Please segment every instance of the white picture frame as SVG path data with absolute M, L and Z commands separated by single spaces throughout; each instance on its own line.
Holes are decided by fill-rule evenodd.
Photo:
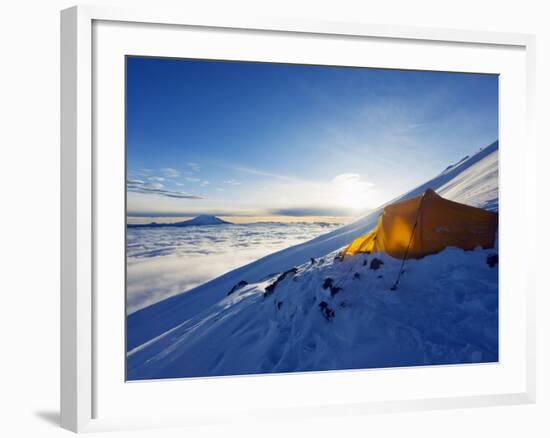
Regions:
M 371 388 L 389 378 L 406 381 L 410 374 L 408 370 L 382 370 L 374 372 L 314 373 L 269 377 L 246 377 L 211 379 L 190 379 L 187 390 L 211 394 L 240 389 L 245 394 L 270 393 L 276 387 L 304 385 L 304 389 L 321 381 L 341 387 L 328 401 L 318 394 L 301 398 L 294 404 L 287 404 L 282 394 L 273 394 L 272 405 L 265 408 L 246 404 L 240 411 L 226 412 L 214 405 L 207 411 L 197 402 L 197 411 L 190 414 L 189 408 L 178 404 L 169 411 L 163 404 L 147 408 L 147 415 L 130 415 L 130 410 L 116 409 L 124 404 L 121 397 L 150 398 L 164 392 L 172 394 L 182 386 L 177 382 L 145 382 L 137 384 L 120 381 L 120 373 L 105 377 L 108 361 L 123 362 L 121 346 L 115 342 L 108 346 L 103 334 L 116 317 L 123 326 L 123 313 L 106 315 L 105 299 L 97 300 L 98 288 L 114 279 L 114 275 L 100 267 L 107 262 L 98 229 L 103 229 L 99 204 L 103 202 L 104 187 L 120 168 L 122 155 L 115 153 L 109 165 L 97 152 L 98 145 L 112 140 L 119 147 L 120 136 L 104 137 L 102 131 L 103 103 L 97 92 L 108 65 L 104 60 L 130 53 L 124 37 L 116 26 L 131 26 L 133 44 L 142 44 L 139 26 L 149 27 L 152 33 L 172 32 L 183 28 L 205 34 L 234 30 L 240 38 L 251 41 L 264 35 L 289 38 L 326 37 L 346 41 L 397 44 L 402 52 L 404 46 L 440 50 L 450 45 L 464 51 L 480 49 L 502 53 L 501 67 L 489 68 L 492 59 L 470 58 L 470 69 L 502 74 L 501 68 L 516 72 L 506 76 L 519 82 L 505 85 L 516 90 L 508 102 L 519 102 L 519 113 L 503 113 L 500 120 L 506 130 L 500 151 L 502 164 L 502 194 L 512 199 L 535 200 L 535 146 L 533 130 L 535 38 L 531 35 L 438 29 L 269 18 L 246 17 L 236 13 L 232 16 L 199 16 L 190 11 L 135 10 L 92 6 L 79 6 L 61 11 L 61 348 L 61 426 L 75 432 L 197 424 L 250 418 L 295 417 L 329 414 L 334 415 L 529 403 L 535 402 L 535 274 L 527 264 L 518 263 L 509 280 L 519 292 L 501 317 L 501 329 L 517 319 L 520 332 L 510 345 L 510 352 L 517 347 L 515 359 L 496 364 L 505 370 L 500 377 L 498 369 L 470 367 L 459 381 L 477 373 L 481 382 L 483 373 L 497 376 L 491 386 L 480 387 L 480 391 L 433 392 L 419 397 L 420 392 L 395 390 L 386 398 L 373 390 L 373 398 L 363 398 L 350 390 L 367 379 Z M 161 34 L 158 39 L 149 37 L 138 53 L 170 55 L 170 49 L 163 45 Z M 416 372 L 419 379 L 447 379 L 449 367 L 424 367 Z M 527 210 L 523 212 L 511 212 L 504 219 L 504 228 L 524 220 L 535 229 L 535 216 Z M 459 69 L 461 64 L 443 56 L 438 63 L 424 68 Z M 121 106 L 112 107 L 114 126 L 109 132 L 120 129 Z M 195 55 L 203 50 L 206 58 L 214 54 L 206 43 L 193 48 Z M 418 61 L 407 63 L 406 56 L 396 68 L 422 68 Z M 122 79 L 113 71 L 116 81 L 107 84 L 119 93 Z M 116 270 L 122 261 L 115 254 L 109 262 Z M 508 251 L 508 263 L 514 262 L 512 242 Z M 391 62 L 380 58 L 377 65 L 390 66 Z M 498 385 L 505 380 L 514 381 L 509 387 Z M 121 202 L 115 193 L 109 203 Z M 114 401 L 107 407 L 105 393 Z M 216 45 L 217 53 L 229 49 Z M 115 329 L 114 340 L 120 333 L 120 327 Z M 519 121 L 511 117 L 519 114 Z M 507 263 L 505 255 L 501 264 Z

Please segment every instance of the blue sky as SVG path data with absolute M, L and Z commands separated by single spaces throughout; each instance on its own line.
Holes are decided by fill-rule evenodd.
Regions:
M 336 216 L 357 214 L 391 199 L 432 177 L 449 165 L 498 139 L 498 77 L 486 75 L 314 66 L 145 58 L 127 58 L 127 135 L 128 211 L 130 215 L 189 216 L 204 213 L 232 216 L 247 215 Z

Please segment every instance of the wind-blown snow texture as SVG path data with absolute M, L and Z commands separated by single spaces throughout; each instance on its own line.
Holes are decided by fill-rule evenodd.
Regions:
M 129 380 L 142 379 L 319 370 L 498 361 L 498 266 L 490 267 L 486 260 L 498 250 L 478 250 L 467 252 L 452 248 L 420 260 L 407 260 L 398 291 L 389 291 L 400 268 L 400 261 L 384 255 L 357 256 L 338 262 L 334 256 L 353 239 L 371 230 L 376 224 L 382 207 L 353 223 L 309 241 L 275 253 L 221 276 L 186 293 L 165 300 L 129 315 L 127 320 L 128 376 Z M 498 212 L 498 141 L 446 169 L 434 178 L 392 202 L 416 196 L 431 187 L 445 198 Z M 378 269 L 370 269 L 375 256 L 383 262 Z M 241 287 L 227 295 L 239 282 Z M 281 273 L 296 268 L 282 278 Z M 276 281 L 274 291 L 268 287 Z

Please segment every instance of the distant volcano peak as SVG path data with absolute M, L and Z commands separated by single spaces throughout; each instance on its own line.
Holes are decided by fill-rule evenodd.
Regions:
M 204 214 L 196 217 L 190 220 L 172 223 L 158 223 L 154 222 L 146 224 L 128 224 L 128 228 L 147 228 L 170 227 L 177 227 L 217 225 L 232 224 L 231 222 L 225 221 L 213 215 L 208 215 Z
M 178 223 L 182 225 L 184 224 L 187 225 L 212 225 L 231 224 L 231 223 L 223 220 L 213 215 L 202 214 L 190 220 L 183 222 Z

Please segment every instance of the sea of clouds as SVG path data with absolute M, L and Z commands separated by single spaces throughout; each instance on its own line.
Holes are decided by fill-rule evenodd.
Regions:
M 127 312 L 131 313 L 176 294 L 188 291 L 227 272 L 256 260 L 269 254 L 293 245 L 304 242 L 339 227 L 340 224 L 318 223 L 261 223 L 238 225 L 150 228 L 127 228 Z

